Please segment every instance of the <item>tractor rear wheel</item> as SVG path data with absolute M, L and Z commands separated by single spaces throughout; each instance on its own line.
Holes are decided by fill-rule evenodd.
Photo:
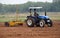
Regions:
M 5 22 L 5 26 L 9 27 L 9 23 L 7 22 Z
M 34 22 L 35 22 L 33 18 L 28 18 L 26 21 L 27 26 L 30 27 L 34 27 Z
M 44 20 L 40 20 L 39 22 L 39 26 L 42 27 L 44 27 L 45 23 L 45 21 Z

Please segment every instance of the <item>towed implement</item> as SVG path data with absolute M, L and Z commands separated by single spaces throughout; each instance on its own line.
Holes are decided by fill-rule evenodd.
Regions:
M 23 22 L 19 21 L 12 21 L 8 22 L 5 22 L 5 26 L 9 27 L 10 26 L 11 27 L 21 25 L 23 25 Z
M 23 22 L 20 20 L 18 20 L 18 9 L 16 4 L 16 19 L 12 21 L 9 22 L 5 22 L 5 26 L 9 26 L 13 27 L 14 26 L 23 25 Z

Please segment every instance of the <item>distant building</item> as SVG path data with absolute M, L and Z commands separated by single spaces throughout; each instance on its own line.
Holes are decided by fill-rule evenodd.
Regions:
M 53 2 L 59 2 L 60 0 L 53 0 Z

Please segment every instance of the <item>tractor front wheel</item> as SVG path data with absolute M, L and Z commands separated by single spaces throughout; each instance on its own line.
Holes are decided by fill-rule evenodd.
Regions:
M 42 27 L 44 27 L 45 23 L 45 21 L 44 20 L 40 20 L 39 22 L 39 26 Z

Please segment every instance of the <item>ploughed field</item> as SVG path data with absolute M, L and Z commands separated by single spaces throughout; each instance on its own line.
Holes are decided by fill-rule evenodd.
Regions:
M 60 21 L 56 20 L 58 21 L 54 20 L 56 21 L 53 21 L 53 26 L 51 27 L 47 27 L 47 24 L 44 28 L 36 27 L 27 27 L 27 26 L 24 22 L 23 26 L 13 27 L 5 27 L 4 23 L 0 23 L 0 38 L 60 38 Z

